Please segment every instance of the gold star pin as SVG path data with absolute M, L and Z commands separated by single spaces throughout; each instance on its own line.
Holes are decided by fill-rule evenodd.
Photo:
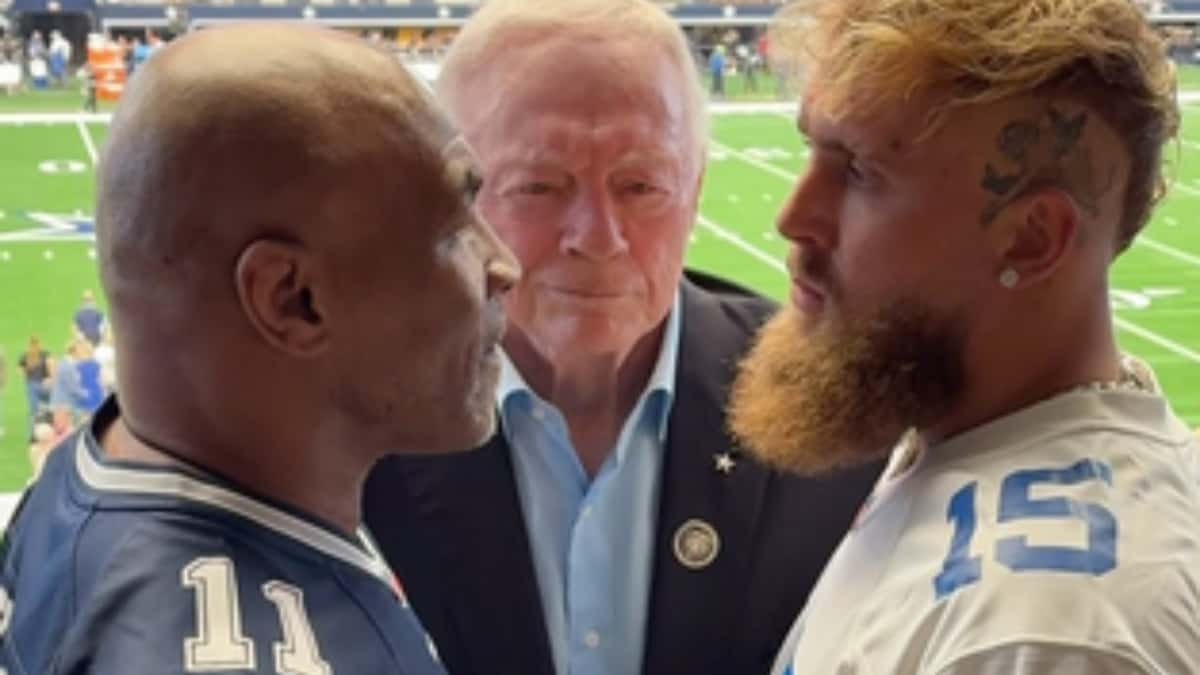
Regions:
M 726 475 L 730 475 L 736 467 L 736 462 L 728 451 L 723 453 L 714 454 L 715 469 L 720 472 Z

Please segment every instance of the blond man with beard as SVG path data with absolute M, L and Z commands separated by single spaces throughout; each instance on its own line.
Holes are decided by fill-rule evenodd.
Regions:
M 1162 44 L 1130 0 L 811 0 L 786 11 L 772 48 L 798 55 L 807 78 L 799 125 L 813 146 L 810 163 L 779 218 L 779 230 L 791 241 L 792 303 L 767 326 L 740 371 L 731 405 L 731 427 L 766 460 L 797 472 L 814 472 L 875 459 L 897 442 L 889 468 L 827 568 L 781 652 L 774 672 L 830 674 L 1195 673 L 1200 667 L 1200 465 L 1196 440 L 1158 393 L 1148 370 L 1117 352 L 1108 298 L 1107 269 L 1143 228 L 1162 189 L 1161 150 L 1178 128 L 1174 78 Z

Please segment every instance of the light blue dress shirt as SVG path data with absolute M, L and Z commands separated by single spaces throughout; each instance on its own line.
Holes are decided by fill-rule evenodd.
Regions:
M 505 436 L 512 450 L 515 478 L 532 549 L 532 554 L 555 670 L 558 675 L 640 675 L 650 591 L 661 472 L 669 414 L 673 401 L 682 309 L 678 296 L 668 317 L 657 362 L 646 387 L 623 426 L 615 446 L 593 480 L 589 479 L 573 447 L 562 413 L 534 393 L 505 355 L 497 397 Z

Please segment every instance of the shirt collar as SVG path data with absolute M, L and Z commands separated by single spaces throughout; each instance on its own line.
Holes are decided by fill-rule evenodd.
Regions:
M 670 409 L 674 397 L 681 328 L 681 293 L 677 290 L 674 302 L 667 318 L 657 360 L 635 410 L 643 406 L 643 401 L 653 393 L 661 392 L 665 398 L 664 404 L 659 409 L 661 413 L 658 423 L 658 436 L 660 441 L 665 440 Z M 538 399 L 506 353 L 501 348 L 500 353 L 501 370 L 496 395 L 497 407 L 503 419 L 507 417 L 507 404 L 515 398 L 526 397 L 532 400 Z

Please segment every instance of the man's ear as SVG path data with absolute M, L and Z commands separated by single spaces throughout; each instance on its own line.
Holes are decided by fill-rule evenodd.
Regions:
M 996 278 L 1008 288 L 1028 287 L 1050 279 L 1082 236 L 1080 211 L 1072 198 L 1061 188 L 1044 188 L 1031 193 L 1013 202 L 991 226 L 990 238 L 997 257 Z
M 274 348 L 295 357 L 308 358 L 318 356 L 328 348 L 329 338 L 327 319 L 318 290 L 320 286 L 311 256 L 301 244 L 261 238 L 250 243 L 239 256 L 235 271 L 235 283 L 243 311 L 260 336 Z

